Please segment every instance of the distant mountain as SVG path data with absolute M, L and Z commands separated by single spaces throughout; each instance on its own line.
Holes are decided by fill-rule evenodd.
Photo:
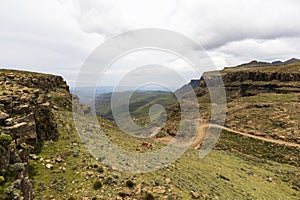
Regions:
M 78 95 L 79 98 L 81 103 L 86 104 L 91 104 L 95 97 L 101 94 L 115 92 L 123 92 L 135 90 L 136 88 L 132 86 L 118 86 L 117 88 L 114 86 L 97 86 L 95 91 L 95 87 L 80 87 L 72 88 L 70 89 L 71 93 Z M 166 91 L 166 92 L 170 91 L 174 91 L 178 88 L 168 88 L 151 86 L 152 87 L 146 87 L 140 88 L 136 91 Z
M 300 61 L 299 59 L 293 58 L 285 61 L 280 61 L 266 62 L 258 61 L 254 60 L 248 63 L 243 64 L 236 66 L 237 68 L 242 67 L 251 68 L 255 67 L 259 67 L 276 66 L 281 66 L 295 63 Z
M 129 105 L 129 110 L 133 118 L 138 122 L 143 123 L 141 124 L 149 123 L 150 118 L 149 117 L 149 110 L 152 105 L 159 104 L 163 106 L 168 106 L 173 104 L 177 102 L 175 95 L 171 92 L 161 91 L 135 91 L 130 98 Z M 97 115 L 105 118 L 109 120 L 113 121 L 112 111 L 111 107 L 112 95 L 113 93 L 105 93 L 99 94 L 96 98 L 95 103 L 96 111 Z M 127 105 L 123 100 L 131 94 L 131 91 L 127 91 L 125 92 L 118 92 L 114 93 L 117 101 L 114 105 L 117 109 Z

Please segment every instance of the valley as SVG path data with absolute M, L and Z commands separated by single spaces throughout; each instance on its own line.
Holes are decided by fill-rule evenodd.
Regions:
M 129 112 L 136 123 L 142 127 L 151 124 L 165 114 L 166 120 L 162 127 L 149 137 L 133 137 L 116 126 L 110 107 L 111 93 L 105 93 L 96 98 L 96 117 L 89 106 L 80 104 L 77 96 L 70 93 L 68 86 L 62 77 L 51 75 L 11 70 L 0 70 L 0 78 L 7 77 L 8 81 L 0 83 L 0 129 L 1 133 L 0 148 L 1 165 L 0 180 L 0 199 L 63 199 L 67 200 L 80 199 L 85 200 L 108 199 L 169 199 L 292 199 L 300 199 L 300 125 L 299 121 L 300 93 L 300 62 L 296 58 L 285 62 L 266 63 L 255 61 L 238 66 L 225 68 L 219 72 L 222 76 L 226 93 L 227 106 L 225 124 L 220 123 L 218 118 L 211 118 L 211 100 L 203 76 L 214 79 L 214 72 L 205 72 L 199 80 L 199 84 L 192 87 L 198 98 L 200 118 L 195 119 L 200 125 L 191 145 L 180 158 L 163 168 L 145 173 L 134 173 L 115 169 L 119 165 L 135 165 L 125 160 L 119 160 L 113 165 L 106 165 L 104 160 L 109 160 L 110 144 L 134 154 L 140 155 L 155 152 L 169 144 L 176 136 L 181 119 L 180 103 L 171 92 L 161 91 L 140 91 L 133 93 L 129 103 Z M 203 141 L 220 129 L 222 133 L 212 151 L 205 158 L 200 158 Z M 101 132 L 110 140 L 109 144 L 97 140 L 100 131 L 90 118 L 95 118 L 101 127 Z M 84 126 L 78 127 L 74 120 L 74 107 L 83 117 L 79 119 Z M 162 105 L 166 111 L 156 110 L 149 117 L 149 109 L 156 104 Z M 92 149 L 102 149 L 108 153 L 94 157 Z M 117 93 L 119 99 L 129 91 Z M 78 135 L 78 129 L 84 129 L 84 135 Z M 220 112 L 218 116 L 225 114 Z

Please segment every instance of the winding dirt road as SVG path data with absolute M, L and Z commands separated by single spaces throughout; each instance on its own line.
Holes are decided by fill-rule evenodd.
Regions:
M 278 140 L 270 138 L 266 138 L 261 136 L 258 136 L 250 134 L 237 131 L 234 130 L 224 126 L 222 126 L 215 124 L 210 124 L 206 123 L 208 124 L 200 124 L 198 131 L 191 145 L 190 144 L 190 148 L 197 149 L 199 148 L 205 138 L 205 136 L 209 127 L 218 128 L 234 133 L 248 137 L 256 139 L 263 141 L 269 142 L 277 144 L 289 146 L 296 147 L 300 148 L 300 144 L 293 143 L 291 142 L 287 142 L 282 140 Z M 161 138 L 154 138 L 154 140 L 162 143 L 166 144 L 170 143 L 173 139 L 173 137 L 169 136 Z

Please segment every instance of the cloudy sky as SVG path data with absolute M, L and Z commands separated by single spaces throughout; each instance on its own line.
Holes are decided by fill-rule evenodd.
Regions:
M 144 28 L 160 28 L 175 31 L 188 37 L 195 41 L 205 49 L 217 68 L 222 68 L 226 66 L 232 66 L 253 60 L 271 61 L 276 60 L 286 60 L 293 57 L 300 57 L 300 1 L 296 0 L 193 0 L 186 1 L 180 0 L 153 0 L 149 1 L 133 0 L 28 0 L 21 1 L 16 0 L 0 0 L 0 67 L 11 68 L 58 74 L 63 75 L 69 84 L 73 84 L 79 69 L 94 49 L 108 39 L 124 32 Z M 150 64 L 153 55 L 144 55 L 145 65 Z M 176 66 L 185 64 L 170 57 L 170 59 Z M 123 60 L 124 67 L 129 62 L 133 58 Z M 186 71 L 186 67 L 178 67 L 178 71 Z M 111 81 L 115 75 L 113 69 L 110 73 Z M 189 78 L 196 76 L 187 72 Z M 112 84 L 108 79 L 106 84 Z

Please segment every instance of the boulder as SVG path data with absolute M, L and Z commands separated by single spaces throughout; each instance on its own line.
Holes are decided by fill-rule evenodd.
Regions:
M 0 111 L 0 123 L 5 121 L 9 116 L 7 113 Z
M 21 105 L 14 108 L 14 113 L 17 114 L 22 114 L 26 113 L 26 114 L 30 113 L 31 110 L 29 105 L 27 104 L 23 105 Z
M 7 96 L 0 96 L 0 103 L 6 105 L 12 102 L 12 99 Z

